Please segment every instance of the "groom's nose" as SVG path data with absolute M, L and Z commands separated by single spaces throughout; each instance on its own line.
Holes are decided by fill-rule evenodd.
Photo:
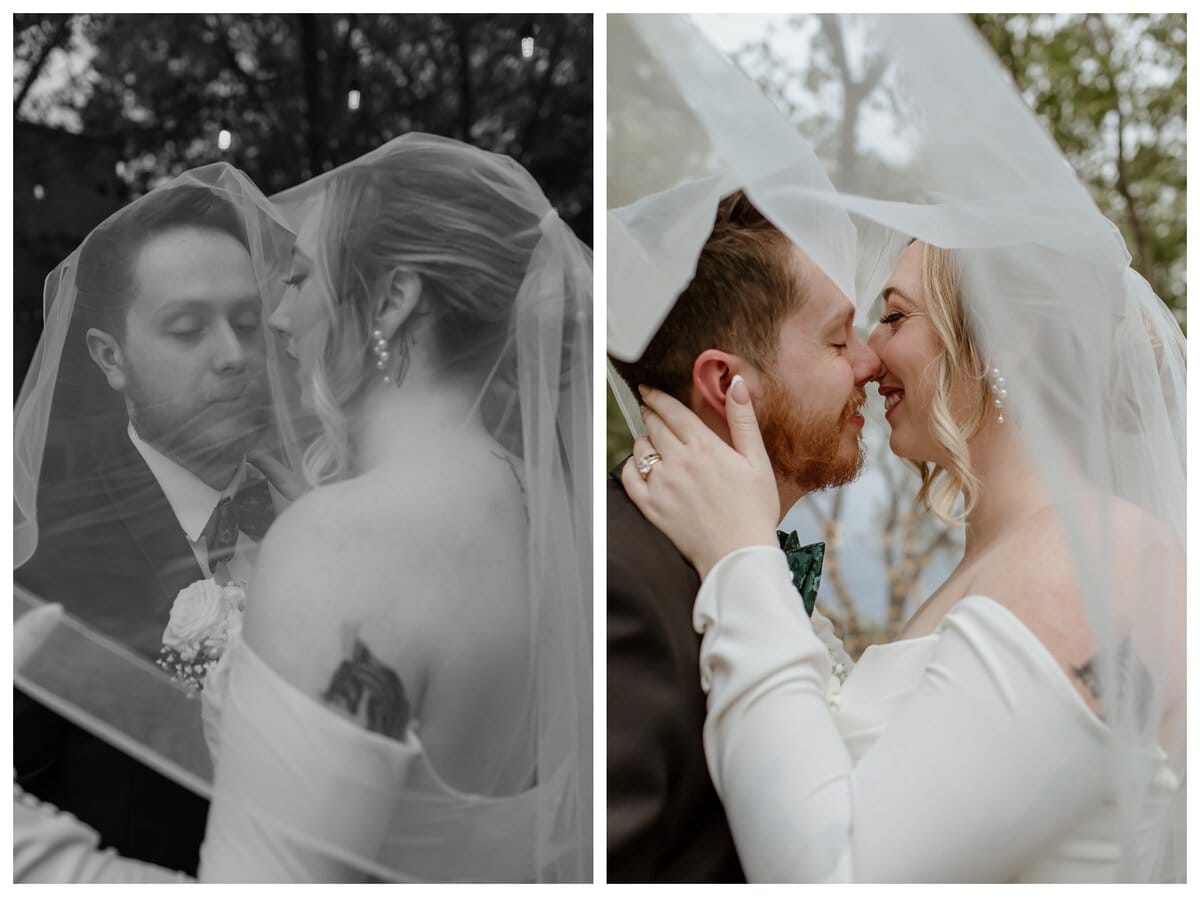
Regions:
M 212 362 L 215 369 L 222 372 L 234 372 L 243 370 L 250 361 L 251 349 L 244 343 L 244 337 L 225 320 L 218 320 L 213 326 L 213 341 Z

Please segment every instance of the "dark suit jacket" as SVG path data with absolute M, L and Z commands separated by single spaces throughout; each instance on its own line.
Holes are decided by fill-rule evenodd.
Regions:
M 708 773 L 701 741 L 706 704 L 699 680 L 699 638 L 691 623 L 693 601 L 700 585 L 698 575 L 666 537 L 640 514 L 615 476 L 609 479 L 607 495 L 608 545 L 607 666 L 608 880 L 612 882 L 721 882 L 744 881 L 727 820 Z
M 14 572 L 14 580 L 46 600 L 60 603 L 76 618 L 128 645 L 147 659 L 156 659 L 173 600 L 180 589 L 204 576 L 164 493 L 125 433 L 113 434 L 95 473 L 54 486 L 45 486 L 39 496 L 39 539 L 35 555 Z M 18 783 L 29 792 L 75 815 L 100 833 L 103 846 L 115 848 L 120 854 L 195 874 L 209 803 L 63 718 L 19 691 L 14 689 L 14 764 Z

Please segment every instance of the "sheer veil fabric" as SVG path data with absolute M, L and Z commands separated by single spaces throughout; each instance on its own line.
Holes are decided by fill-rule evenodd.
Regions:
M 496 326 L 505 330 L 500 360 L 483 384 L 477 402 L 496 441 L 517 458 L 530 528 L 528 567 L 534 663 L 532 705 L 536 727 L 535 784 L 506 798 L 461 794 L 447 787 L 423 758 L 412 758 L 407 745 L 390 752 L 384 763 L 408 765 L 403 773 L 393 766 L 381 781 L 392 781 L 382 800 L 376 792 L 369 802 L 382 804 L 380 841 L 373 855 L 349 854 L 337 843 L 315 844 L 286 812 L 270 818 L 258 807 L 244 807 L 279 834 L 371 877 L 402 881 L 588 881 L 591 877 L 591 372 L 591 253 L 561 220 L 530 174 L 513 160 L 433 135 L 411 134 L 392 141 L 368 155 L 272 198 L 276 207 L 298 232 L 305 218 L 323 208 L 319 200 L 330 183 L 356 167 L 389 166 L 403 172 L 407 159 L 418 153 L 429 163 L 471 173 L 477 195 L 444 197 L 448 214 L 468 216 L 474 204 L 504 207 L 525 223 L 508 235 L 507 251 L 529 259 L 510 313 Z M 219 776 L 217 800 L 239 800 L 236 785 L 223 794 Z
M 223 164 L 199 169 L 156 189 L 150 196 L 198 184 L 233 201 L 244 225 L 265 322 L 282 297 L 295 235 L 332 180 L 358 165 L 404 166 L 408 153 L 432 154 L 475 175 L 480 201 L 506 205 L 526 223 L 509 248 L 529 259 L 511 310 L 502 319 L 501 358 L 477 400 L 492 435 L 513 459 L 522 484 L 529 526 L 530 642 L 536 646 L 530 690 L 536 750 L 530 787 L 507 798 L 462 794 L 446 786 L 410 742 L 395 742 L 355 729 L 302 696 L 289 718 L 311 740 L 305 745 L 267 744 L 263 764 L 339 764 L 320 740 L 363 750 L 363 774 L 341 785 L 334 768 L 300 805 L 249 803 L 237 788 L 216 785 L 200 724 L 200 703 L 151 662 L 149 634 L 127 639 L 128 621 L 96 621 L 83 609 L 92 596 L 31 588 L 18 594 L 17 627 L 24 622 L 40 644 L 16 671 L 17 685 L 81 725 L 218 804 L 235 807 L 285 850 L 309 853 L 319 868 L 341 867 L 347 879 L 589 881 L 591 877 L 591 324 L 591 253 L 561 220 L 530 174 L 511 159 L 439 137 L 409 133 L 348 164 L 268 200 L 239 172 Z M 61 481 L 66 497 L 81 488 L 75 459 L 51 462 L 60 403 L 71 400 L 71 426 L 82 432 L 97 428 L 91 398 L 111 391 L 86 353 L 70 375 L 63 346 L 76 341 L 75 252 L 47 280 L 46 334 L 17 404 L 17 564 L 34 554 L 48 527 L 46 494 Z M 281 340 L 263 328 L 262 374 L 265 445 L 297 471 L 319 427 L 312 413 L 301 408 L 295 370 Z M 350 801 L 364 801 L 355 824 L 377 823 L 378 830 L 356 840 L 330 836 L 305 820 L 356 817 Z M 99 550 L 76 560 L 81 576 L 113 564 Z M 127 411 L 109 398 L 104 426 L 124 431 Z M 239 649 L 237 665 L 263 662 Z M 81 529 L 85 524 L 65 515 L 60 527 Z M 113 218 L 134 212 L 142 198 Z M 450 211 L 461 197 L 447 196 Z M 64 614 L 44 602 L 62 603 Z
M 45 284 L 44 331 L 14 409 L 14 618 L 17 631 L 41 647 L 15 658 L 15 685 L 44 704 L 199 794 L 207 794 L 213 768 L 203 745 L 197 701 L 155 665 L 172 600 L 179 589 L 209 574 L 188 544 L 168 498 L 129 437 L 132 415 L 147 437 L 177 448 L 204 469 L 228 442 L 243 451 L 256 444 L 286 456 L 277 398 L 295 389 L 282 375 L 283 346 L 261 330 L 264 313 L 282 294 L 293 236 L 271 204 L 242 173 L 226 164 L 213 164 L 182 174 L 112 215 L 48 276 Z M 121 317 L 138 277 L 205 285 L 208 294 L 198 306 L 150 309 L 153 315 L 133 326 L 153 325 L 154 331 L 122 332 Z M 94 329 L 121 336 L 134 413 L 90 354 L 89 335 Z M 204 527 L 204 484 L 185 473 L 176 500 L 199 493 L 199 527 Z M 217 281 L 196 274 L 209 263 L 230 275 Z M 197 335 L 206 326 L 218 344 Z M 172 278 L 171 265 L 188 266 Z M 138 268 L 146 258 L 159 269 Z M 197 296 L 171 296 L 185 304 Z
M 801 48 L 790 62 L 814 69 L 811 81 L 795 75 L 783 98 L 808 121 L 804 133 L 688 17 L 611 16 L 609 203 L 609 225 L 609 352 L 618 358 L 637 359 L 688 280 L 721 196 L 739 188 L 853 298 L 864 321 L 900 253 L 912 238 L 956 251 L 968 315 L 988 362 L 1008 380 L 1007 417 L 1019 433 L 1066 530 L 1096 645 L 1096 668 L 1109 740 L 1107 775 L 1118 807 L 1121 854 L 1117 880 L 1183 880 L 1186 788 L 1183 568 L 1162 558 L 1181 557 L 1184 541 L 1186 342 L 1172 313 L 1133 268 L 1121 234 L 1102 214 L 966 19 L 953 16 L 793 16 L 797 34 L 838 34 L 853 79 L 876 85 L 854 101 L 822 81 Z M 1151 768 L 1161 756 L 1183 784 L 1166 813 L 1151 809 Z M 626 416 L 638 420 L 626 390 Z

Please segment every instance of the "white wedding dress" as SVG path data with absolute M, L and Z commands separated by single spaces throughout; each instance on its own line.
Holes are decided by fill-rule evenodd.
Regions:
M 963 598 L 928 636 L 870 647 L 841 683 L 834 674 L 828 622 L 806 617 L 782 553 L 760 546 L 734 552 L 715 565 L 698 594 L 693 622 L 704 635 L 701 653 L 702 682 L 709 693 L 704 739 L 709 768 L 726 810 L 749 881 L 1052 882 L 1113 881 L 1118 857 L 1118 818 L 1109 783 L 1105 725 L 1090 711 L 1046 648 L 1009 610 L 983 595 Z M 1145 846 L 1162 839 L 1155 827 L 1181 785 L 1158 750 L 1143 757 L 1151 785 L 1141 830 Z
M 203 691 L 206 736 L 214 752 L 215 783 L 205 842 L 201 849 L 200 880 L 212 882 L 346 882 L 379 879 L 421 881 L 533 881 L 551 857 L 533 845 L 540 812 L 563 795 L 563 772 L 512 796 L 496 797 L 461 793 L 441 779 L 412 728 L 403 743 L 369 731 L 324 706 L 283 679 L 243 641 L 237 641 Z M 514 759 L 526 781 L 532 778 L 532 758 Z

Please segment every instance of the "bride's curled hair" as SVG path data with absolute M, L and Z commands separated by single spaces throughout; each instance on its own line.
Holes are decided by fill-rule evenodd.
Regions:
M 961 294 L 962 277 L 953 251 L 925 243 L 922 267 L 922 282 L 930 324 L 938 338 L 942 350 L 935 362 L 930 424 L 932 433 L 949 457 L 948 463 L 913 462 L 922 480 L 917 499 L 947 524 L 960 524 L 976 503 L 979 479 L 971 470 L 967 442 L 980 428 L 991 408 L 988 392 L 986 364 L 972 330 Z M 962 420 L 957 420 L 951 398 L 960 392 L 966 395 L 966 410 Z M 960 493 L 963 499 L 962 516 L 954 516 L 954 507 Z
M 413 145 L 379 159 L 351 167 L 330 180 L 325 199 L 315 275 L 323 277 L 331 306 L 317 337 L 320 349 L 312 375 L 313 400 L 324 431 L 305 454 L 304 473 L 313 484 L 341 478 L 349 473 L 351 453 L 344 409 L 381 372 L 376 369 L 372 332 L 393 273 L 399 269 L 418 275 L 422 284 L 419 303 L 390 339 L 391 376 L 401 389 L 418 326 L 437 373 L 476 382 L 479 408 L 489 432 L 509 451 L 521 454 L 512 310 L 540 235 L 538 215 L 504 196 L 504 185 L 520 181 L 537 189 L 530 176 L 511 159 L 462 146 L 451 149 L 444 143 Z

